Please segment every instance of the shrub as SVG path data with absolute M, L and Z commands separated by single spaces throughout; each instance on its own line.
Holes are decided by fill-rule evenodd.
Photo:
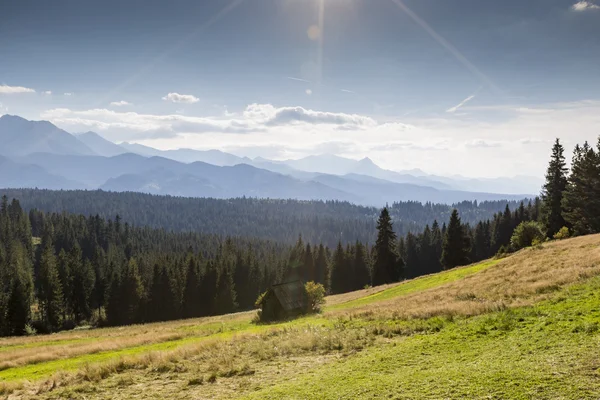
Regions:
M 561 240 L 566 239 L 570 237 L 570 233 L 568 228 L 564 226 L 552 237 L 556 240 Z
M 325 287 L 321 284 L 310 281 L 305 284 L 305 289 L 308 299 L 308 312 L 318 312 L 321 310 L 321 306 L 325 303 Z
M 25 335 L 28 336 L 33 336 L 37 335 L 37 331 L 32 325 L 28 324 L 26 324 L 24 330 Z
M 544 239 L 544 235 L 540 226 L 537 222 L 527 221 L 519 224 L 515 229 L 511 238 L 511 246 L 515 251 L 532 245 L 534 241 L 541 243 Z

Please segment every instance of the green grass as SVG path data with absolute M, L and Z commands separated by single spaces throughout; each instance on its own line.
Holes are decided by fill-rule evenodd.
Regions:
M 497 264 L 500 260 L 491 260 L 477 264 L 472 265 L 414 279 L 385 290 L 357 299 L 324 308 L 327 311 L 337 310 L 357 307 L 377 302 L 383 301 L 436 287 L 465 278 L 467 276 L 472 275 L 492 266 Z
M 272 329 L 292 328 L 304 325 L 325 326 L 332 327 L 338 322 L 319 315 L 308 316 L 285 322 L 265 325 L 256 325 L 252 323 L 250 314 L 247 319 L 217 322 L 202 323 L 197 325 L 184 325 L 178 329 L 192 336 L 180 339 L 132 347 L 123 349 L 76 356 L 69 358 L 43 362 L 7 369 L 0 372 L 0 381 L 36 380 L 48 377 L 59 371 L 74 371 L 86 364 L 110 361 L 126 356 L 132 356 L 154 351 L 161 351 L 174 349 L 178 347 L 208 339 L 227 339 L 232 337 L 236 334 L 260 334 Z M 496 264 L 498 261 L 494 260 L 412 280 L 366 297 L 329 307 L 326 307 L 325 311 L 344 309 L 356 307 L 397 297 L 443 285 L 447 283 L 456 281 Z M 49 346 L 82 343 L 100 339 L 96 337 L 92 338 L 75 339 L 63 341 L 54 340 L 9 347 L 6 349 Z M 427 331 L 431 329 L 430 322 L 421 322 L 417 325 L 424 325 L 423 330 Z M 395 321 L 392 325 L 403 325 L 402 321 Z M 356 324 L 369 325 L 363 321 L 356 321 Z M 111 340 L 111 337 L 100 340 Z M 399 330 L 405 329 L 399 326 Z M 438 322 L 433 323 L 436 327 Z
M 600 392 L 600 277 L 564 290 L 556 298 L 531 307 L 525 307 L 446 322 L 439 333 L 400 337 L 366 350 L 358 355 L 318 367 L 274 386 L 269 386 L 243 397 L 247 399 L 305 399 L 309 398 L 330 399 L 373 398 L 412 399 L 470 398 L 501 399 L 597 399 Z
M 187 345 L 201 342 L 205 340 L 228 340 L 238 334 L 260 334 L 272 330 L 296 327 L 304 325 L 319 326 L 332 326 L 333 322 L 318 316 L 310 316 L 276 324 L 260 325 L 251 324 L 251 321 L 232 321 L 220 324 L 221 328 L 211 331 L 216 327 L 212 324 L 208 325 L 209 331 L 204 331 L 202 324 L 198 328 L 197 335 L 175 340 L 131 347 L 119 350 L 100 352 L 92 354 L 86 354 L 69 358 L 49 361 L 12 368 L 0 371 L 0 381 L 8 382 L 26 380 L 33 381 L 48 377 L 59 371 L 74 371 L 87 364 L 111 361 L 127 356 L 133 356 L 151 352 L 170 350 Z

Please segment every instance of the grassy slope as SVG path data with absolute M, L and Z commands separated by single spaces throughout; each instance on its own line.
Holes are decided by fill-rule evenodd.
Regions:
M 247 399 L 293 399 L 316 398 L 322 399 L 381 398 L 407 399 L 470 398 L 549 398 L 577 399 L 596 398 L 600 395 L 600 279 L 594 278 L 592 282 L 570 288 L 554 300 L 546 301 L 535 306 L 513 309 L 447 323 L 439 333 L 427 335 L 417 335 L 375 346 L 356 356 L 325 365 L 280 384 L 246 395 Z
M 50 376 L 58 371 L 69 371 L 76 370 L 88 363 L 107 361 L 124 356 L 136 355 L 146 352 L 167 350 L 208 338 L 229 338 L 235 334 L 254 334 L 278 328 L 297 326 L 302 324 L 323 325 L 333 324 L 329 319 L 318 316 L 307 317 L 283 323 L 277 324 L 258 326 L 251 324 L 251 314 L 239 320 L 209 323 L 200 325 L 186 325 L 176 328 L 190 334 L 189 337 L 162 342 L 129 347 L 123 349 L 97 352 L 93 354 L 82 354 L 71 357 L 0 370 L 0 380 L 6 381 L 25 380 L 34 380 Z M 412 280 L 377 293 L 373 295 L 337 305 L 325 310 L 346 310 L 361 305 L 371 304 L 379 301 L 397 297 L 418 291 L 432 288 L 461 279 L 495 264 L 495 260 Z M 53 339 L 41 342 L 27 343 L 22 341 L 17 344 L 3 347 L 4 351 L 11 349 L 32 348 L 49 348 L 60 345 L 71 345 L 79 343 L 97 342 L 102 340 L 102 335 L 98 335 L 96 331 L 91 331 L 94 337 L 65 340 L 55 339 L 61 335 L 54 335 Z M 0 361 L 3 354 L 0 350 Z
M 3 382 L 16 382 L 23 379 L 38 380 L 62 370 L 80 371 L 77 376 L 66 379 L 53 377 L 51 388 L 57 383 L 63 387 L 50 391 L 17 390 L 12 396 L 16 398 L 138 398 L 142 389 L 147 398 L 163 398 L 177 393 L 177 398 L 384 398 L 598 398 L 600 385 L 600 239 L 598 235 L 549 244 L 542 250 L 530 249 L 504 260 L 487 262 L 413 280 L 373 293 L 373 289 L 337 298 L 324 314 L 273 325 L 256 326 L 250 323 L 251 313 L 215 318 L 75 333 L 62 333 L 46 339 L 42 337 L 0 340 L 0 346 L 14 347 L 13 351 L 0 351 L 0 362 L 11 353 L 18 362 L 21 352 L 60 348 L 61 341 L 74 347 L 70 356 L 37 363 L 27 363 L 0 371 L 0 397 Z M 182 333 L 181 337 L 129 346 L 117 350 L 86 353 L 89 336 L 113 342 L 124 336 L 151 335 L 155 332 Z

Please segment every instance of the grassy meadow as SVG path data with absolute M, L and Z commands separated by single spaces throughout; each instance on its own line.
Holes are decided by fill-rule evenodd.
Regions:
M 352 399 L 356 398 L 423 399 L 469 398 L 486 399 L 596 399 L 600 397 L 600 234 L 530 247 L 506 258 L 489 261 L 399 283 L 328 297 L 323 313 L 277 324 L 253 324 L 255 311 L 216 317 L 105 329 L 69 331 L 51 335 L 0 339 L 0 399 L 161 399 L 166 397 L 188 399 Z

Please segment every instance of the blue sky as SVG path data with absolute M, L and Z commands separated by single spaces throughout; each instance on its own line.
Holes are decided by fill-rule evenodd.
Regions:
M 560 135 L 569 146 L 586 139 L 594 142 L 600 126 L 600 2 L 569 0 L 488 1 L 472 0 L 179 0 L 172 2 L 150 0 L 104 1 L 57 0 L 52 2 L 3 0 L 0 6 L 0 111 L 35 119 L 48 119 L 70 132 L 93 130 L 114 141 L 135 141 L 163 148 L 217 148 L 242 155 L 287 158 L 327 152 L 357 158 L 366 156 L 391 169 L 421 168 L 429 172 L 492 176 L 543 173 L 551 140 Z

